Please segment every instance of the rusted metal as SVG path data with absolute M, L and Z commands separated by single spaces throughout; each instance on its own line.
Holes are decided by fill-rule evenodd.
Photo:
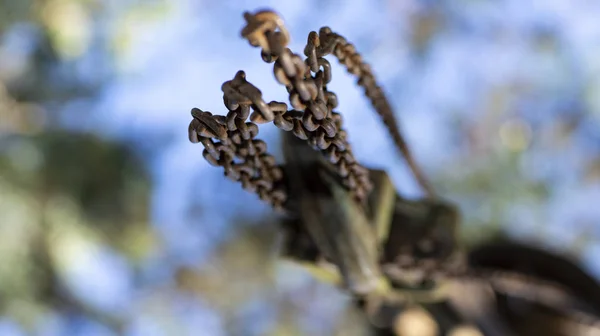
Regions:
M 262 11 L 254 14 L 244 13 L 247 24 L 242 31 L 242 35 L 253 46 L 260 47 L 263 60 L 274 64 L 274 74 L 278 82 L 286 87 L 293 110 L 288 111 L 287 104 L 273 101 L 267 104 L 262 98 L 261 91 L 246 80 L 243 72 L 239 72 L 233 80 L 223 84 L 224 102 L 229 111 L 228 123 L 222 124 L 223 117 L 203 115 L 200 119 L 198 111 L 193 113 L 194 119 L 190 125 L 190 141 L 203 143 L 205 150 L 204 156 L 211 164 L 222 166 L 226 171 L 226 176 L 241 182 L 247 190 L 256 191 L 261 198 L 280 209 L 286 197 L 284 187 L 276 184 L 280 181 L 280 168 L 274 164 L 262 164 L 256 161 L 250 162 L 244 153 L 252 149 L 252 143 L 260 143 L 262 150 L 264 146 L 260 140 L 251 140 L 241 137 L 241 141 L 227 141 L 227 132 L 237 132 L 238 136 L 247 135 L 245 129 L 256 130 L 255 124 L 271 122 L 284 131 L 290 131 L 299 138 L 308 141 L 312 147 L 320 151 L 334 165 L 345 186 L 359 203 L 364 203 L 372 187 L 367 170 L 356 161 L 347 138 L 347 132 L 343 130 L 341 113 L 334 111 L 338 105 L 337 95 L 326 88 L 332 78 L 331 67 L 325 56 L 332 54 L 353 74 L 358 77 L 358 85 L 362 87 L 378 113 L 382 118 L 400 151 L 406 159 L 416 178 L 430 197 L 434 192 L 417 166 L 396 123 L 392 110 L 383 92 L 377 83 L 370 68 L 349 42 L 325 26 L 319 33 L 310 32 L 305 50 L 306 59 L 286 48 L 290 38 L 281 18 L 273 12 Z M 258 155 L 265 160 L 271 160 L 269 155 L 264 152 Z M 238 146 L 243 146 L 242 155 L 234 155 L 239 153 Z M 238 131 L 237 121 L 241 125 L 248 125 Z M 250 122 L 245 121 L 251 108 Z M 219 134 L 214 133 L 215 127 L 221 130 Z M 214 140 L 218 140 L 220 145 L 215 147 Z M 269 174 L 268 169 L 276 170 Z M 232 113 L 237 117 L 229 118 Z
M 342 36 L 334 32 L 328 27 L 324 27 L 319 30 L 318 36 L 314 31 L 309 34 L 307 45 L 304 52 L 307 57 L 307 63 L 312 67 L 318 66 L 321 59 L 329 54 L 333 54 L 349 73 L 357 77 L 357 83 L 364 91 L 365 95 L 370 101 L 372 105 L 381 118 L 386 127 L 398 150 L 405 159 L 415 178 L 430 199 L 435 197 L 435 191 L 416 162 L 408 145 L 398 125 L 392 108 L 384 92 L 377 82 L 370 65 L 363 61 L 362 57 L 356 50 L 355 46 L 349 42 Z
M 258 126 L 254 123 L 247 121 L 251 107 L 255 114 L 261 115 L 265 119 L 269 118 L 273 119 L 273 111 L 279 107 L 278 103 L 267 104 L 262 100 L 261 91 L 246 81 L 244 71 L 239 71 L 233 79 L 224 83 L 222 89 L 224 93 L 224 102 L 229 112 L 226 116 L 216 116 L 196 108 L 192 110 L 193 119 L 189 127 L 189 140 L 194 143 L 202 143 L 204 147 L 203 156 L 211 165 L 223 167 L 228 178 L 241 182 L 244 189 L 258 194 L 261 199 L 267 202 L 277 209 L 282 209 L 287 196 L 282 182 L 283 174 L 281 168 L 277 165 L 273 156 L 267 153 L 267 146 L 265 142 L 255 138 L 258 133 Z
M 286 252 L 293 258 L 315 265 L 327 257 L 335 264 L 325 262 L 325 277 L 335 282 L 345 281 L 348 287 L 361 288 L 353 294 L 368 294 L 374 279 L 384 276 L 394 287 L 383 299 L 392 302 L 420 301 L 427 302 L 442 299 L 437 283 L 474 281 L 486 283 L 501 292 L 516 296 L 524 296 L 537 290 L 554 300 L 547 305 L 561 305 L 569 299 L 568 290 L 556 284 L 516 272 L 478 269 L 467 265 L 464 252 L 460 250 L 455 235 L 458 223 L 458 212 L 452 207 L 435 199 L 434 191 L 415 161 L 394 117 L 393 111 L 371 68 L 348 40 L 326 27 L 309 34 L 303 58 L 286 47 L 291 38 L 279 16 L 271 11 L 261 11 L 253 14 L 245 12 L 246 25 L 240 34 L 252 45 L 261 49 L 261 58 L 268 63 L 273 63 L 274 78 L 288 91 L 291 109 L 283 102 L 265 101 L 260 90 L 248 81 L 243 71 L 239 71 L 232 80 L 225 82 L 222 86 L 224 104 L 228 111 L 225 117 L 195 108 L 191 111 L 193 118 L 189 126 L 189 140 L 204 145 L 203 157 L 212 165 L 223 168 L 227 177 L 242 184 L 243 188 L 258 195 L 276 209 L 290 211 L 302 219 Z M 337 95 L 326 88 L 333 77 L 327 55 L 334 55 L 347 71 L 357 77 L 357 84 L 362 88 L 387 128 L 398 150 L 406 160 L 416 179 L 424 190 L 428 199 L 413 202 L 399 198 L 386 174 L 374 175 L 379 190 L 374 194 L 369 170 L 359 164 L 353 155 L 338 107 Z M 317 198 L 310 202 L 288 204 L 290 199 L 304 197 L 298 184 L 289 181 L 302 175 L 297 170 L 292 174 L 289 166 L 278 165 L 272 155 L 268 154 L 266 143 L 258 139 L 258 124 L 271 122 L 285 132 L 307 142 L 314 150 L 318 151 L 338 178 L 322 184 L 327 191 L 332 193 L 330 202 Z M 327 215 L 338 215 L 341 221 L 323 222 Z M 594 325 L 597 318 L 587 314 L 583 319 Z M 334 242 L 336 229 L 344 234 Z M 382 256 L 377 255 L 377 248 L 382 248 Z M 346 189 L 339 191 L 338 183 Z M 365 137 L 356 141 L 368 141 Z
M 342 128 L 342 119 L 340 113 L 332 111 L 338 106 L 337 96 L 326 88 L 331 79 L 331 68 L 329 63 L 314 43 L 314 34 L 309 35 L 309 42 L 304 52 L 310 56 L 305 60 L 286 47 L 289 41 L 289 36 L 283 25 L 282 20 L 271 12 L 259 12 L 253 15 L 249 13 L 244 14 L 247 24 L 242 31 L 242 36 L 248 40 L 250 44 L 261 48 L 261 54 L 264 61 L 270 63 L 274 63 L 274 72 L 276 80 L 286 87 L 292 107 L 297 111 L 304 111 L 296 118 L 289 118 L 294 121 L 293 127 L 289 123 L 280 129 L 289 130 L 300 139 L 307 140 L 313 148 L 321 151 L 331 163 L 335 165 L 339 176 L 343 178 L 343 183 L 351 192 L 360 203 L 364 202 L 371 188 L 367 170 L 356 161 L 347 140 L 347 134 Z M 269 121 L 257 116 L 253 121 L 260 123 Z

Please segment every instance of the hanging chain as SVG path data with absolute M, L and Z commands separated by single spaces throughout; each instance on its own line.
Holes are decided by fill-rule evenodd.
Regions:
M 376 80 L 370 65 L 364 62 L 362 57 L 356 50 L 355 46 L 349 42 L 342 36 L 334 32 L 328 27 L 322 27 L 319 31 L 319 35 L 315 32 L 311 32 L 308 38 L 308 42 L 304 52 L 307 57 L 307 62 L 310 66 L 312 71 L 318 68 L 320 62 L 323 57 L 332 54 L 336 57 L 341 64 L 346 68 L 348 72 L 357 77 L 357 84 L 363 89 L 366 96 L 381 118 L 401 155 L 404 157 L 415 178 L 427 195 L 431 198 L 435 197 L 435 192 L 426 177 L 417 164 L 412 154 L 406 141 L 401 133 L 392 109 L 387 98 Z
M 292 109 L 288 110 L 288 104 L 274 101 L 267 103 L 263 100 L 261 91 L 247 80 L 243 71 L 239 71 L 232 80 L 224 83 L 222 87 L 224 104 L 229 111 L 225 117 L 195 108 L 191 111 L 193 118 L 189 126 L 189 140 L 194 143 L 202 143 L 204 147 L 203 156 L 211 165 L 222 167 L 227 177 L 242 184 L 243 188 L 256 194 L 275 209 L 283 209 L 288 197 L 282 167 L 276 164 L 274 157 L 267 153 L 267 144 L 258 138 L 258 124 L 273 122 L 280 130 L 292 132 L 296 137 L 307 141 L 315 149 L 320 151 L 334 167 L 344 185 L 359 203 L 364 203 L 372 187 L 367 170 L 356 161 L 347 138 L 347 133 L 342 127 L 342 117 L 336 110 L 338 103 L 337 95 L 327 89 L 332 78 L 330 62 L 324 57 L 333 54 L 357 80 L 387 128 L 397 148 L 405 159 L 417 181 L 429 197 L 435 197 L 433 189 L 417 165 L 397 124 L 391 107 L 382 89 L 377 83 L 370 66 L 362 61 L 362 57 L 345 38 L 326 27 L 321 28 L 319 33 L 310 32 L 304 52 L 306 59 L 286 48 L 290 38 L 281 18 L 273 12 L 264 11 L 253 14 L 244 13 L 247 24 L 242 31 L 242 35 L 253 46 L 261 48 L 262 60 L 273 64 L 275 79 L 287 89 Z M 514 294 L 514 284 L 553 293 L 565 293 L 565 289 L 558 285 L 518 273 L 467 268 L 462 260 L 409 260 L 381 266 L 389 278 L 405 279 L 408 273 L 417 272 L 424 278 L 457 281 L 483 281 L 499 291 Z M 596 318 L 577 311 L 578 320 L 596 326 L 600 324 Z
M 254 123 L 247 121 L 251 109 L 265 120 L 273 120 L 275 114 L 287 109 L 285 104 L 274 102 L 267 104 L 263 101 L 261 92 L 245 79 L 244 71 L 239 71 L 233 80 L 225 82 L 222 87 L 224 103 L 230 112 L 225 116 L 216 116 L 196 108 L 191 111 L 193 119 L 189 126 L 189 140 L 194 143 L 202 143 L 204 147 L 203 156 L 211 165 L 223 167 L 228 178 L 241 182 L 244 189 L 257 193 L 262 200 L 267 202 L 276 209 L 282 209 L 287 197 L 285 188 L 282 182 L 283 176 L 282 169 L 277 165 L 273 156 L 267 153 L 267 146 L 265 142 L 255 138 L 258 133 L 258 126 Z
M 348 188 L 357 201 L 364 202 L 372 187 L 368 174 L 368 170 L 359 164 L 354 157 L 350 145 L 347 140 L 347 134 L 342 128 L 342 116 L 337 112 L 333 111 L 338 105 L 337 95 L 327 89 L 327 84 L 332 80 L 330 63 L 324 58 L 309 57 L 305 62 L 298 54 L 293 53 L 286 46 L 289 42 L 289 35 L 280 17 L 273 12 L 263 11 L 253 15 L 248 13 L 243 14 L 248 24 L 242 31 L 242 36 L 248 40 L 251 45 L 260 47 L 263 60 L 268 63 L 274 63 L 274 73 L 278 82 L 286 87 L 292 107 L 303 112 L 300 123 L 290 131 L 300 139 L 307 140 L 312 147 L 320 151 L 335 167 L 338 174 L 342 177 L 344 186 Z M 252 120 L 259 123 L 265 122 L 259 118 Z
M 342 129 L 342 116 L 335 109 L 338 105 L 337 96 L 326 88 L 331 79 L 331 66 L 325 56 L 334 54 L 347 70 L 358 77 L 358 83 L 363 89 L 387 127 L 396 145 L 407 161 L 417 180 L 429 196 L 434 196 L 433 190 L 417 166 L 407 145 L 398 128 L 391 108 L 382 90 L 377 83 L 369 65 L 364 63 L 352 44 L 325 26 L 319 33 L 310 32 L 304 53 L 306 60 L 286 48 L 290 38 L 281 18 L 273 12 L 264 11 L 254 14 L 244 13 L 247 24 L 241 32 L 251 45 L 260 47 L 263 60 L 270 63 L 274 62 L 274 73 L 278 82 L 286 87 L 293 110 L 287 112 L 287 105 L 279 102 L 264 103 L 258 89 L 245 80 L 243 73 L 236 75 L 236 79 L 223 85 L 225 105 L 230 111 L 225 121 L 222 117 L 204 114 L 199 110 L 192 114 L 195 118 L 190 125 L 190 141 L 203 143 L 205 147 L 204 157 L 212 164 L 224 167 L 227 177 L 237 181 L 241 181 L 245 189 L 258 193 L 259 197 L 279 209 L 287 198 L 281 182 L 282 178 L 281 168 L 273 163 L 272 156 L 265 152 L 255 153 L 253 143 L 259 144 L 259 150 L 267 150 L 263 141 L 253 139 L 259 131 L 255 125 L 272 121 L 280 129 L 291 132 L 299 138 L 308 141 L 312 147 L 320 151 L 335 167 L 344 184 L 359 203 L 364 202 L 372 187 L 367 170 L 357 162 L 348 143 L 346 131 Z M 218 125 L 221 133 L 207 132 Z M 249 122 L 245 121 L 251 107 L 253 111 Z M 236 123 L 246 125 L 239 129 Z M 246 128 L 252 129 L 249 134 Z

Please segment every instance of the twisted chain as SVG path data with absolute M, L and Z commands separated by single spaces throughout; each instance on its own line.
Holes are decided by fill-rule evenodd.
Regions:
M 282 182 L 283 176 L 282 169 L 277 165 L 273 156 L 267 153 L 267 146 L 265 142 L 255 138 L 258 133 L 258 126 L 254 123 L 247 121 L 251 108 L 254 114 L 259 115 L 265 120 L 274 119 L 274 114 L 288 107 L 284 104 L 273 102 L 267 104 L 263 101 L 261 92 L 254 86 L 246 81 L 244 71 L 239 71 L 233 80 L 225 82 L 222 87 L 224 102 L 229 112 L 226 116 L 216 116 L 196 108 L 192 109 L 193 119 L 189 126 L 189 140 L 194 143 L 202 143 L 204 147 L 203 156 L 211 165 L 223 167 L 228 178 L 241 182 L 244 189 L 257 193 L 262 200 L 267 202 L 276 209 L 282 209 L 283 205 L 287 198 L 285 187 Z
M 342 36 L 334 32 L 328 27 L 324 27 L 320 29 L 318 36 L 314 31 L 310 33 L 305 53 L 308 58 L 308 64 L 312 66 L 317 64 L 316 60 L 333 53 L 340 63 L 345 66 L 348 72 L 357 77 L 357 84 L 361 87 L 385 125 L 397 148 L 406 161 L 414 176 L 417 181 L 429 197 L 435 197 L 435 193 L 433 188 L 417 164 L 407 143 L 401 133 L 392 109 L 387 98 L 376 80 L 371 67 L 363 61 L 362 57 L 356 50 L 355 46 L 349 42 Z
M 274 74 L 278 82 L 286 87 L 292 107 L 297 110 L 304 111 L 301 118 L 302 123 L 292 129 L 293 134 L 299 138 L 308 141 L 311 146 L 321 152 L 334 165 L 344 184 L 359 202 L 364 202 L 372 187 L 368 174 L 368 170 L 359 164 L 354 157 L 350 145 L 347 140 L 347 134 L 342 128 L 342 119 L 340 113 L 332 111 L 338 106 L 337 96 L 332 92 L 328 91 L 327 85 L 332 79 L 330 63 L 321 56 L 316 59 L 316 45 L 312 42 L 315 34 L 311 33 L 305 53 L 312 55 L 305 61 L 297 54 L 292 53 L 286 46 L 289 41 L 289 36 L 281 20 L 275 13 L 266 11 L 253 14 L 244 13 L 247 24 L 242 31 L 242 36 L 247 39 L 252 46 L 260 47 L 263 60 L 268 63 L 274 63 Z M 255 118 L 256 123 L 263 121 Z
M 274 64 L 274 75 L 278 82 L 286 87 L 293 110 L 288 111 L 286 104 L 278 102 L 265 103 L 258 89 L 246 81 L 243 73 L 238 73 L 233 81 L 227 82 L 222 87 L 225 103 L 230 112 L 225 120 L 221 117 L 203 114 L 198 110 L 193 114 L 194 118 L 190 127 L 190 139 L 206 146 L 204 156 L 211 164 L 224 167 L 227 176 L 236 181 L 241 181 L 245 189 L 257 192 L 261 198 L 276 207 L 280 207 L 286 199 L 285 191 L 281 185 L 281 168 L 274 164 L 272 156 L 265 152 L 255 153 L 254 143 L 259 144 L 259 150 L 267 149 L 263 141 L 253 139 L 258 132 L 257 124 L 273 121 L 276 126 L 285 131 L 290 131 L 300 139 L 307 140 L 312 147 L 318 150 L 334 165 L 344 184 L 350 191 L 357 201 L 364 202 L 372 187 L 367 170 L 357 162 L 348 143 L 346 131 L 342 129 L 342 117 L 335 109 L 338 105 L 337 96 L 326 88 L 331 79 L 331 66 L 325 56 L 334 54 L 347 70 L 358 77 L 358 83 L 363 89 L 387 127 L 395 143 L 407 161 L 417 180 L 429 195 L 433 195 L 432 189 L 418 168 L 397 125 L 391 108 L 382 90 L 378 85 L 368 64 L 364 63 L 352 44 L 325 26 L 319 33 L 310 32 L 305 50 L 306 60 L 286 48 L 290 38 L 281 18 L 273 12 L 264 11 L 253 14 L 244 13 L 247 24 L 242 31 L 242 35 L 253 46 L 260 47 L 263 61 Z M 205 137 L 199 134 L 213 128 L 222 125 L 221 133 L 207 133 Z M 246 120 L 251 107 L 253 111 L 249 124 Z M 219 141 L 217 148 L 211 137 Z M 198 126 L 202 132 L 194 131 Z M 233 135 L 232 141 L 226 140 Z M 226 132 L 237 132 L 230 135 Z

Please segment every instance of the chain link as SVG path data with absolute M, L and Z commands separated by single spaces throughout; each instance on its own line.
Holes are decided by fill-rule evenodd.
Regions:
M 432 189 L 418 168 L 398 128 L 390 106 L 382 90 L 378 85 L 368 64 L 364 63 L 352 44 L 326 27 L 321 28 L 320 33 L 310 32 L 305 50 L 306 60 L 286 48 L 290 38 L 281 18 L 275 12 L 261 11 L 254 14 L 244 13 L 247 24 L 242 31 L 242 35 L 253 46 L 260 47 L 263 61 L 274 64 L 274 75 L 278 82 L 286 87 L 293 110 L 288 111 L 285 103 L 273 102 L 266 104 L 262 99 L 260 90 L 245 80 L 245 75 L 239 73 L 234 80 L 223 84 L 225 104 L 230 111 L 224 133 L 218 135 L 224 137 L 226 132 L 238 132 L 244 143 L 232 142 L 216 137 L 221 145 L 217 149 L 214 142 L 196 136 L 204 144 L 209 155 L 204 155 L 210 163 L 225 167 L 226 176 L 243 183 L 245 189 L 258 192 L 261 199 L 279 207 L 286 197 L 283 187 L 278 186 L 276 196 L 270 194 L 274 183 L 280 182 L 281 168 L 273 164 L 267 165 L 259 161 L 271 160 L 272 156 L 261 152 L 265 159 L 255 160 L 243 155 L 231 154 L 240 152 L 235 146 L 244 146 L 243 153 L 252 151 L 253 137 L 246 139 L 246 128 L 257 129 L 256 124 L 271 122 L 284 131 L 290 131 L 299 138 L 308 141 L 312 147 L 322 152 L 335 167 L 343 182 L 358 202 L 364 202 L 372 187 L 367 170 L 357 162 L 348 143 L 346 131 L 342 129 L 342 117 L 335 109 L 338 105 L 337 96 L 326 88 L 332 77 L 330 62 L 323 57 L 334 54 L 348 71 L 358 77 L 358 82 L 389 130 L 395 143 L 407 161 L 416 178 L 429 195 L 433 195 Z M 202 121 L 194 116 L 190 130 L 203 125 L 203 129 L 211 129 L 206 123 L 208 119 L 205 114 Z M 245 119 L 251 106 L 253 111 L 247 127 L 238 128 L 237 123 L 246 125 Z M 218 124 L 223 119 L 216 117 L 209 123 Z M 276 171 L 268 172 L 266 167 L 273 167 Z M 230 117 L 239 107 L 236 117 Z M 236 156 L 241 162 L 232 162 Z
M 355 46 L 349 42 L 342 36 L 334 32 L 328 27 L 322 27 L 318 35 L 314 32 L 310 33 L 307 46 L 305 50 L 305 54 L 308 58 L 308 63 L 312 68 L 317 65 L 316 60 L 332 53 L 339 61 L 346 68 L 348 72 L 357 77 L 357 84 L 362 87 L 366 96 L 381 118 L 401 155 L 404 157 L 415 178 L 420 185 L 429 197 L 435 197 L 435 193 L 433 188 L 417 164 L 407 143 L 401 133 L 392 109 L 387 98 L 376 80 L 370 65 L 364 62 L 362 57 L 356 50 Z
M 332 80 L 330 63 L 323 56 L 316 57 L 316 45 L 311 43 L 314 39 L 314 34 L 310 35 L 306 51 L 312 49 L 312 57 L 308 57 L 306 61 L 286 47 L 289 42 L 289 35 L 286 30 L 281 19 L 272 12 L 264 11 L 254 14 L 244 13 L 247 24 L 242 31 L 242 36 L 247 39 L 252 46 L 260 47 L 263 60 L 268 63 L 274 63 L 274 74 L 277 81 L 286 87 L 291 105 L 295 110 L 302 111 L 301 122 L 291 130 L 300 139 L 307 140 L 312 147 L 321 151 L 330 162 L 334 165 L 344 184 L 350 191 L 357 201 L 364 202 L 372 187 L 367 170 L 357 162 L 352 152 L 351 147 L 347 140 L 347 134 L 342 128 L 342 116 L 337 112 L 333 111 L 338 105 L 337 95 L 327 89 L 327 84 Z M 254 119 L 259 123 L 263 120 Z
M 274 119 L 276 113 L 280 112 L 281 108 L 286 108 L 285 104 L 274 102 L 267 104 L 263 101 L 261 92 L 245 79 L 244 71 L 239 71 L 233 80 L 225 82 L 222 87 L 224 103 L 230 112 L 225 116 L 216 116 L 196 108 L 192 109 L 193 119 L 189 127 L 189 140 L 194 143 L 202 143 L 204 147 L 203 156 L 211 165 L 223 167 L 228 178 L 241 182 L 244 189 L 257 193 L 262 200 L 267 202 L 276 209 L 282 209 L 287 197 L 286 191 L 283 182 L 283 171 L 276 163 L 274 157 L 267 153 L 267 146 L 265 142 L 255 138 L 258 133 L 258 126 L 252 122 L 247 122 L 251 108 L 254 115 L 258 115 L 265 120 Z

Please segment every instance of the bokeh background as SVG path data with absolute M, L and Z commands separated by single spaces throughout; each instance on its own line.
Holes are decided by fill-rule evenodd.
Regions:
M 270 209 L 201 158 L 202 147 L 188 142 L 187 131 L 192 106 L 223 115 L 221 84 L 242 68 L 250 81 L 261 89 L 266 100 L 286 100 L 285 89 L 274 82 L 272 69 L 240 35 L 243 11 L 269 7 L 281 13 L 292 35 L 291 49 L 301 53 L 308 33 L 326 25 L 350 39 L 373 67 L 390 99 L 414 153 L 442 196 L 459 204 L 464 216 L 463 238 L 473 243 L 501 234 L 578 258 L 589 272 L 600 277 L 600 14 L 600 1 L 496 0 L 286 1 L 139 0 L 0 0 L 0 335 L 364 335 L 363 322 L 342 293 L 309 277 L 302 269 L 277 262 L 277 218 Z M 377 117 L 345 71 L 334 60 L 332 90 L 337 94 L 356 157 L 367 166 L 387 169 L 402 195 L 420 198 L 420 192 Z M 259 136 L 268 142 L 271 152 L 280 155 L 276 128 L 263 125 Z

